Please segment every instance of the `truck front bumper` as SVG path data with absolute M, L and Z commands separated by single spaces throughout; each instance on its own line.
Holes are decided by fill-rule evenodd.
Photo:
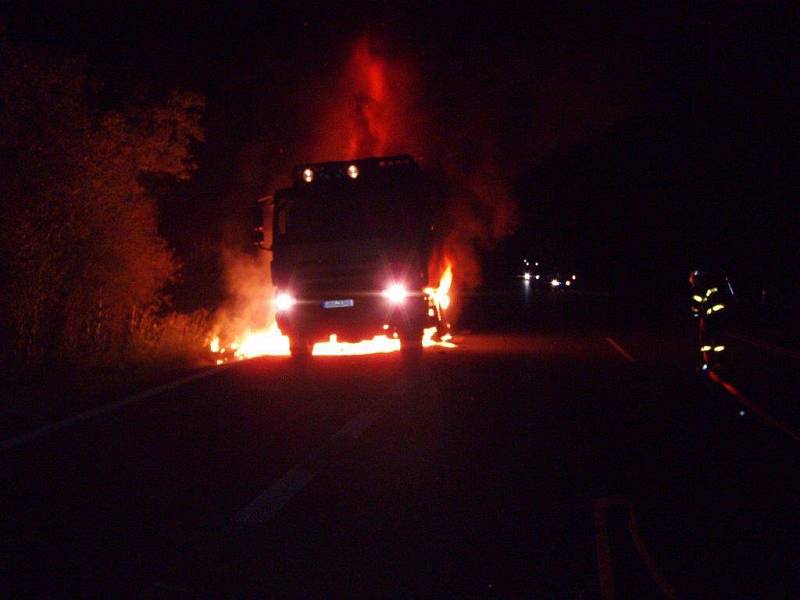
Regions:
M 380 296 L 368 296 L 341 298 L 298 299 L 291 309 L 277 313 L 277 322 L 282 332 L 290 337 L 311 341 L 320 341 L 326 339 L 334 333 L 340 341 L 360 341 L 381 333 L 398 332 L 400 336 L 421 334 L 422 330 L 426 323 L 428 304 L 427 300 L 422 294 L 407 296 L 401 303 L 393 304 Z

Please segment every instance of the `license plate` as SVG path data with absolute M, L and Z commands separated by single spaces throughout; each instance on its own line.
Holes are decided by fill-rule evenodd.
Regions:
M 354 299 L 340 299 L 338 300 L 328 300 L 323 302 L 323 308 L 326 309 L 352 307 L 354 306 Z

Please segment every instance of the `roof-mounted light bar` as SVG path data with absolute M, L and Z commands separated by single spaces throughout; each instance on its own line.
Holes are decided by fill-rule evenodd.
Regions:
M 366 174 L 374 173 L 388 169 L 407 168 L 417 168 L 416 160 L 409 155 L 399 155 L 395 156 L 373 157 L 359 159 L 351 161 L 341 161 L 300 165 L 294 168 L 295 181 L 302 185 L 318 182 L 355 180 Z

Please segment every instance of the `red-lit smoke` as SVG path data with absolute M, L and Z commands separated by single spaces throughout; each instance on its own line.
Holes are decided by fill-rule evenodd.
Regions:
M 417 79 L 413 68 L 405 61 L 390 57 L 387 42 L 362 35 L 355 43 L 349 57 L 338 76 L 321 115 L 316 115 L 319 134 L 312 153 L 312 159 L 322 161 L 401 153 L 419 154 L 420 129 L 423 120 L 416 110 Z
M 362 154 L 385 154 L 392 133 L 388 116 L 391 106 L 389 100 L 386 62 L 375 55 L 370 49 L 365 40 L 356 46 L 351 62 L 349 74 L 353 85 L 354 106 L 352 123 L 349 129 L 348 154 L 353 157 Z
M 517 208 L 509 193 L 506 173 L 500 173 L 494 157 L 494 135 L 485 121 L 485 116 L 454 106 L 432 109 L 425 95 L 437 86 L 437 82 L 423 81 L 408 52 L 399 51 L 386 40 L 372 36 L 361 36 L 356 41 L 323 101 L 319 116 L 309 115 L 318 131 L 309 160 L 322 161 L 401 153 L 411 153 L 429 173 L 436 173 L 447 193 L 439 208 L 441 244 L 435 252 L 429 267 L 429 281 L 436 281 L 448 263 L 455 264 L 455 287 L 473 287 L 480 282 L 479 251 L 490 249 L 495 242 L 510 234 L 516 225 Z M 443 111 L 450 113 L 450 119 L 434 121 L 428 117 Z
M 469 170 L 457 167 L 451 163 L 444 164 L 445 176 L 448 181 L 449 191 L 440 222 L 443 238 L 440 249 L 433 254 L 429 267 L 429 277 L 436 277 L 446 263 L 457 264 L 456 279 L 458 289 L 475 288 L 481 281 L 480 253 L 492 250 L 498 241 L 512 235 L 518 223 L 518 207 L 509 188 L 508 173 L 502 173 L 488 154 L 476 165 Z

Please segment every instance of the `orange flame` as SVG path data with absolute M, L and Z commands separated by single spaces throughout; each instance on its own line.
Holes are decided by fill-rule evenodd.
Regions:
M 433 301 L 435 305 L 435 311 L 439 312 L 439 316 L 443 321 L 445 317 L 444 311 L 448 309 L 451 303 L 451 296 L 450 294 L 453 282 L 453 270 L 451 261 L 446 258 L 445 268 L 439 278 L 439 284 L 436 288 L 430 287 L 425 288 L 424 291 Z M 449 332 L 441 336 L 439 340 L 433 339 L 437 332 L 437 327 L 429 327 L 424 330 L 423 343 L 423 347 L 436 346 L 453 348 L 456 345 L 451 342 L 452 336 Z
M 290 356 L 289 338 L 283 334 L 274 322 L 269 328 L 254 331 L 249 329 L 226 346 L 221 345 L 221 341 L 219 336 L 212 337 L 208 344 L 209 350 L 217 356 L 216 363 L 222 364 L 231 360 L 239 360 L 261 356 Z
M 453 272 L 451 264 L 448 262 L 439 280 L 439 284 L 437 288 L 429 287 L 424 289 L 425 293 L 432 297 L 438 306 L 443 310 L 447 310 L 450 306 L 451 300 L 449 293 L 453 282 Z
M 378 353 L 389 353 L 397 351 L 401 349 L 400 340 L 396 338 L 390 338 L 386 335 L 378 335 L 369 340 L 364 340 L 355 343 L 339 342 L 336 335 L 332 334 L 326 342 L 316 342 L 311 353 L 315 356 L 332 356 L 355 355 L 362 355 Z

